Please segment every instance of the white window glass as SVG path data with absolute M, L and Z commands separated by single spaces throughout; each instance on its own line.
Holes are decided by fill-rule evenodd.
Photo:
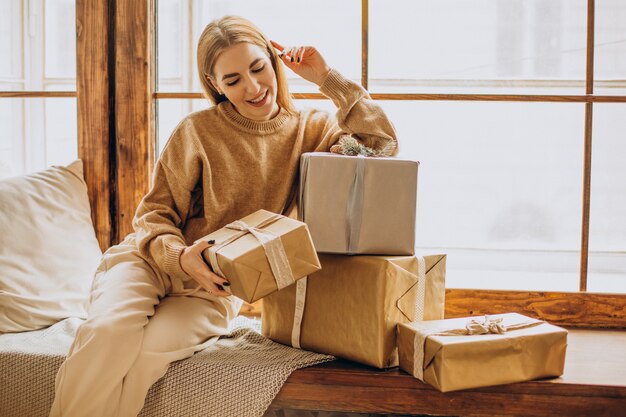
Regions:
M 181 91 L 200 91 L 196 66 L 196 55 L 197 41 L 204 28 L 210 21 L 228 14 L 240 15 L 250 20 L 256 25 L 270 38 L 286 46 L 295 45 L 314 45 L 322 52 L 328 63 L 350 78 L 360 81 L 361 67 L 361 2 L 357 0 L 344 0 L 340 1 L 320 0 L 315 2 L 282 0 L 267 2 L 252 0 L 229 1 L 225 0 L 208 1 L 194 0 L 157 0 L 157 14 L 168 13 L 165 17 L 158 16 L 158 21 L 167 20 L 168 30 L 157 26 L 159 46 L 158 50 L 159 70 L 173 63 L 159 63 L 183 58 L 181 73 L 187 74 Z M 290 71 L 286 70 L 292 92 L 305 92 L 318 91 L 316 86 L 301 79 Z M 167 74 L 159 74 L 158 89 L 165 91 L 171 89 L 167 84 Z M 181 49 L 189 52 L 187 57 L 182 56 Z M 159 33 L 166 30 L 171 33 L 165 35 Z M 181 13 L 182 19 L 178 19 L 176 13 Z M 179 44 L 177 38 L 182 38 Z
M 76 70 L 76 33 L 75 0 L 45 0 L 45 7 L 44 39 L 45 47 L 45 78 L 75 78 Z
M 0 56 L 3 57 L 0 61 L 0 79 L 5 80 L 9 79 L 14 80 L 23 78 L 21 54 L 22 48 L 22 33 L 21 2 L 18 0 L 5 0 L 0 3 Z
M 477 288 L 576 291 L 578 287 L 582 192 L 584 104 L 455 102 L 390 102 L 381 103 L 397 129 L 400 145 L 400 156 L 420 161 L 419 175 L 416 244 L 424 253 L 443 252 L 449 254 L 447 286 L 457 288 Z
M 623 137 L 626 130 L 626 104 L 607 104 L 594 104 L 593 138 L 589 243 L 588 290 L 595 292 L 626 292 L 626 163 L 626 142 Z
M 568 93 L 579 94 L 584 93 L 586 29 L 586 0 L 479 0 L 475 1 L 455 0 L 370 0 L 369 72 L 371 92 L 506 93 L 545 94 Z
M 23 136 L 23 109 L 24 99 L 10 98 L 12 99 L 0 99 L 0 123 L 3 127 L 0 131 L 0 178 L 12 177 L 20 174 L 25 171 L 24 162 L 24 142 L 20 140 Z M 15 90 L 20 89 L 19 86 L 15 86 Z M 3 90 L 8 86 L 2 85 Z
M 76 87 L 75 78 L 70 79 L 62 80 L 55 80 L 55 83 L 46 82 L 45 87 L 45 91 L 75 91 Z
M 77 143 L 77 111 L 75 98 L 47 98 L 43 99 L 45 110 L 45 127 L 44 131 L 45 145 L 45 166 L 56 164 L 67 164 L 76 159 L 78 154 Z
M 66 164 L 77 158 L 77 139 L 76 98 L 6 98 L 0 100 L 0 122 L 4 128 L 0 130 L 0 178 L 15 176 L 44 169 L 52 165 Z
M 191 29 L 189 18 L 185 8 L 188 2 L 181 0 L 157 0 L 157 61 L 158 86 L 160 91 L 188 91 L 183 87 L 189 83 L 183 73 L 183 68 L 191 70 L 189 59 L 191 51 L 188 40 L 185 36 Z
M 596 7 L 595 18 L 594 59 L 595 57 L 594 72 L 595 83 L 594 88 L 594 93 L 600 95 L 626 95 L 626 2 L 622 0 L 597 0 L 595 3 Z
M 7 0 L 0 3 L 0 56 L 8 58 L 0 60 L 0 90 L 16 91 L 33 90 L 60 91 L 75 91 L 76 42 L 75 0 L 42 0 L 20 1 Z M 0 122 L 4 128 L 0 130 L 0 178 L 13 176 L 44 169 L 53 164 L 66 164 L 77 157 L 77 111 L 75 98 L 1 98 L 0 103 Z

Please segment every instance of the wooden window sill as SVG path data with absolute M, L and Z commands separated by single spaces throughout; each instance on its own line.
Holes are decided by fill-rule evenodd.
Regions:
M 383 371 L 342 360 L 303 369 L 293 372 L 269 408 L 371 413 L 422 414 L 464 416 L 626 416 L 626 331 L 570 329 L 564 375 L 559 378 L 446 393 L 442 393 L 423 383 L 398 368 Z

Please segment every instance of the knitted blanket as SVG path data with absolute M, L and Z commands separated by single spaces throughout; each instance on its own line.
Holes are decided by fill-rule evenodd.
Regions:
M 221 338 L 214 344 L 187 359 L 173 363 L 164 377 L 155 383 L 149 392 L 140 417 L 187 417 L 200 416 L 239 417 L 243 416 L 258 417 L 262 416 L 290 374 L 297 369 L 333 360 L 334 357 L 296 349 L 273 342 L 260 334 L 260 321 L 238 316 L 231 324 L 230 334 Z M 75 333 L 82 320 L 71 317 L 48 328 L 37 331 L 0 335 L 0 416 L 25 417 L 46 417 L 53 401 L 55 376 L 72 342 Z

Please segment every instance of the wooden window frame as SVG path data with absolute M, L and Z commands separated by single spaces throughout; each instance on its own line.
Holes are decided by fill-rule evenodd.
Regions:
M 141 198 L 149 190 L 151 173 L 155 160 L 155 102 L 159 99 L 179 99 L 202 98 L 201 93 L 168 93 L 156 91 L 155 66 L 155 0 L 136 1 L 126 0 L 77 0 L 77 85 L 79 136 L 79 156 L 85 161 L 86 175 L 98 238 L 103 248 L 117 242 L 131 230 L 130 220 Z M 587 43 L 585 95 L 433 94 L 371 94 L 374 100 L 552 102 L 572 102 L 585 104 L 583 187 L 579 292 L 504 291 L 469 289 L 446 289 L 446 318 L 511 311 L 518 312 L 566 326 L 615 328 L 626 328 L 626 294 L 600 294 L 587 292 L 592 129 L 593 103 L 626 103 L 626 96 L 606 96 L 593 94 L 593 76 L 595 0 L 587 0 Z M 362 85 L 368 86 L 368 0 L 362 0 Z M 295 99 L 324 99 L 321 94 L 295 93 Z M 256 306 L 248 306 L 248 314 L 258 314 L 260 309 Z

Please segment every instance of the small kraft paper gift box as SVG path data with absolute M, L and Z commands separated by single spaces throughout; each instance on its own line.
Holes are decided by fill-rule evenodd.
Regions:
M 215 244 L 202 252 L 203 257 L 215 273 L 227 279 L 231 285 L 223 288 L 233 295 L 249 303 L 256 301 L 273 292 L 286 287 L 309 274 L 319 270 L 321 266 L 306 225 L 300 221 L 264 210 L 259 210 L 202 238 L 204 240 L 215 240 Z
M 414 320 L 443 318 L 445 290 L 445 255 L 435 255 L 423 257 L 407 256 L 351 256 L 320 254 L 321 270 L 299 281 L 295 285 L 270 295 L 263 300 L 262 331 L 264 335 L 280 343 L 304 349 L 333 355 L 379 368 L 397 367 L 396 324 Z
M 320 253 L 394 255 L 414 255 L 418 162 L 394 157 L 376 157 L 348 156 L 322 152 L 314 152 L 301 155 L 298 218 L 308 224 L 316 250 Z
M 421 380 L 444 392 L 526 381 L 546 377 L 556 377 L 563 374 L 567 340 L 567 330 L 550 324 L 515 313 L 496 315 L 398 324 L 398 343 L 401 368 Z

